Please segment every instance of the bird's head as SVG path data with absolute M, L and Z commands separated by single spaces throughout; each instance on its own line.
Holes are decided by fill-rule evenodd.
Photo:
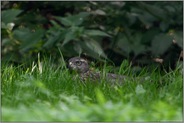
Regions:
M 79 57 L 74 57 L 70 59 L 69 58 L 68 65 L 69 69 L 75 71 L 79 73 L 84 73 L 88 71 L 89 70 L 89 66 L 87 60 L 84 59 Z

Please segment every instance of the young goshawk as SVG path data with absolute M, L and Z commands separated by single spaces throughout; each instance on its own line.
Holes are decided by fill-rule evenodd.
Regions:
M 99 81 L 99 83 L 102 77 L 106 80 L 105 81 L 112 83 L 116 83 L 116 82 L 120 84 L 121 84 L 128 78 L 125 76 L 119 75 L 111 73 L 107 73 L 104 78 L 101 72 L 96 72 L 92 71 L 89 67 L 88 61 L 82 58 L 78 57 L 74 57 L 70 59 L 69 60 L 68 66 L 71 71 L 76 71 L 78 74 L 81 80 L 81 81 L 85 81 L 89 79 L 91 81 Z

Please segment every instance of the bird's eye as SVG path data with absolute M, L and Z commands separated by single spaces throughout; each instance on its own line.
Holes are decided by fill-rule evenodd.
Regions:
M 83 63 L 81 61 L 77 61 L 75 62 L 77 66 L 79 66 Z

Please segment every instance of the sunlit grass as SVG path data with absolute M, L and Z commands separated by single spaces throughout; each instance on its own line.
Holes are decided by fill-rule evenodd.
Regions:
M 5 121 L 182 121 L 182 90 L 183 90 L 181 66 L 179 66 L 176 70 L 163 75 L 156 71 L 150 73 L 143 69 L 138 77 L 147 77 L 151 78 L 142 82 L 135 79 L 127 80 L 123 86 L 112 86 L 103 83 L 99 84 L 91 82 L 83 83 L 76 79 L 74 81 L 74 75 L 69 72 L 65 65 L 60 65 L 56 66 L 49 61 L 45 60 L 46 61 L 40 61 L 31 65 L 33 67 L 25 67 L 21 66 L 15 67 L 11 65 L 5 64 L 2 65 L 2 83 L 1 81 L 2 89 L 2 120 Z M 131 69 L 126 62 L 124 62 L 117 73 L 127 75 L 131 77 L 136 77 Z M 102 68 L 102 71 L 107 72 L 108 66 Z

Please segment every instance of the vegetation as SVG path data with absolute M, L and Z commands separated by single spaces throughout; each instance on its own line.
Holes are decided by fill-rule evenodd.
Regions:
M 59 1 L 55 2 L 51 1 L 1 1 L 1 12 L 2 21 L 1 26 L 2 61 L 1 70 L 2 121 L 81 121 L 178 121 L 182 121 L 183 104 L 182 93 L 183 88 L 182 79 L 182 64 L 179 62 L 183 60 L 183 15 L 183 1 L 143 2 L 140 1 L 136 2 L 116 2 L 63 2 Z M 74 56 L 82 56 L 92 61 L 90 65 L 96 71 L 102 71 L 102 73 L 112 72 L 118 74 L 129 76 L 131 80 L 126 80 L 123 86 L 119 85 L 111 86 L 102 79 L 99 83 L 83 82 L 77 79 L 73 79 L 75 74 L 68 71 L 66 63 L 68 59 Z M 136 77 L 143 77 L 146 81 L 137 80 Z
M 47 61 L 40 62 L 33 64 L 32 68 L 27 68 L 26 70 L 22 70 L 21 66 L 15 67 L 12 66 L 2 65 L 2 120 L 5 121 L 81 121 L 79 122 L 86 121 L 182 121 L 182 80 L 181 65 L 179 65 L 175 71 L 165 74 L 165 76 L 161 76 L 158 72 L 147 73 L 146 69 L 142 70 L 142 74 L 140 76 L 150 77 L 152 82 L 148 79 L 143 82 L 135 80 L 132 81 L 126 80 L 124 86 L 111 86 L 101 80 L 101 83 L 93 83 L 89 82 L 83 83 L 81 81 L 72 79 L 74 75 L 69 73 L 68 69 L 64 67 L 55 67 Z M 126 75 L 134 78 L 132 69 L 128 68 L 127 63 L 123 62 L 121 69 L 118 70 L 123 72 Z M 108 66 L 101 68 L 101 71 L 108 72 Z M 126 67 L 127 72 L 124 71 Z
M 121 64 L 122 60 L 127 59 L 134 65 L 144 66 L 155 63 L 155 58 L 161 59 L 163 66 L 167 69 L 171 68 L 174 69 L 182 49 L 183 32 L 182 31 L 183 24 L 182 9 L 183 11 L 182 1 L 162 2 L 85 2 L 34 2 L 36 1 L 16 2 L 2 2 L 2 54 L 3 60 L 10 60 L 16 63 L 24 63 L 30 59 L 30 61 L 35 60 L 38 53 L 55 56 L 55 60 L 59 62 L 58 56 L 60 50 L 65 58 L 80 55 L 93 58 L 98 60 L 104 58 L 112 61 L 117 65 Z

